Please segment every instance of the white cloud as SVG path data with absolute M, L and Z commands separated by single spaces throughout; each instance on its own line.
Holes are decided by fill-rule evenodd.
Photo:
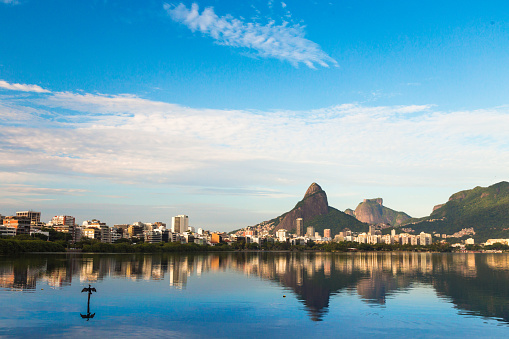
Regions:
M 337 62 L 323 51 L 318 44 L 305 38 L 304 26 L 298 25 L 290 25 L 286 23 L 277 26 L 273 21 L 265 25 L 257 23 L 247 23 L 230 15 L 218 17 L 212 7 L 205 8 L 200 15 L 198 5 L 193 3 L 190 9 L 183 4 L 173 6 L 165 3 L 164 8 L 173 20 L 185 25 L 194 32 L 198 31 L 213 38 L 218 44 L 235 47 L 251 49 L 257 51 L 259 56 L 287 61 L 296 66 L 302 63 L 313 69 L 317 64 L 324 67 L 337 66 Z
M 360 184 L 383 182 L 387 185 L 424 185 L 429 181 L 442 182 L 490 176 L 504 177 L 500 170 L 509 166 L 509 146 L 506 129 L 509 124 L 509 107 L 473 111 L 441 112 L 428 105 L 386 106 L 367 106 L 348 104 L 308 111 L 284 111 L 262 112 L 257 111 L 196 109 L 124 95 L 116 96 L 67 93 L 53 93 L 36 101 L 38 108 L 0 105 L 0 117 L 6 108 L 26 113 L 19 118 L 26 122 L 28 114 L 44 120 L 37 109 L 55 110 L 65 123 L 53 122 L 43 128 L 27 127 L 23 124 L 0 128 L 0 155 L 4 171 L 83 175 L 125 183 L 147 182 L 192 185 L 213 188 L 218 187 L 243 189 L 229 192 L 265 192 L 267 187 L 314 177 Z
M 0 80 L 0 88 L 3 88 L 9 90 L 28 92 L 47 93 L 51 92 L 50 91 L 42 88 L 40 86 L 36 85 L 23 84 L 13 83 L 12 84 L 7 82 L 3 80 Z
M 434 105 L 366 106 L 354 103 L 303 111 L 267 111 L 196 109 L 168 103 L 148 100 L 132 95 L 109 95 L 65 92 L 36 96 L 21 94 L 0 98 L 0 155 L 1 201 L 23 204 L 26 196 L 70 197 L 84 200 L 91 194 L 78 191 L 57 191 L 63 187 L 70 189 L 90 189 L 96 195 L 139 196 L 122 191 L 127 188 L 144 191 L 156 187 L 178 198 L 163 198 L 173 203 L 184 197 L 194 197 L 190 201 L 204 201 L 209 194 L 234 205 L 246 199 L 276 199 L 294 203 L 294 197 L 302 194 L 298 188 L 316 180 L 330 193 L 332 206 L 343 208 L 355 206 L 361 198 L 380 195 L 389 200 L 388 194 L 382 194 L 376 188 L 385 187 L 400 193 L 396 188 L 419 188 L 446 191 L 444 197 L 429 199 L 426 204 L 432 205 L 447 199 L 447 195 L 458 190 L 508 179 L 506 170 L 509 166 L 509 143 L 506 130 L 509 123 L 509 106 L 481 110 L 441 112 Z M 337 203 L 338 193 L 350 192 L 348 204 Z M 425 215 L 431 207 L 425 204 L 418 212 L 406 209 L 411 215 Z M 359 194 L 360 187 L 370 187 L 370 192 Z M 286 210 L 274 207 L 275 213 Z M 402 195 L 393 193 L 392 200 Z M 261 204 L 253 208 L 267 209 Z M 125 198 L 134 204 L 139 202 Z
M 6 185 L 1 185 L 3 194 L 12 195 L 28 196 L 37 195 L 75 195 L 87 192 L 87 190 L 81 189 L 54 188 L 39 187 L 35 187 L 30 185 L 12 184 L 8 184 Z
M 19 4 L 19 1 L 17 0 L 0 0 L 0 3 L 15 5 Z

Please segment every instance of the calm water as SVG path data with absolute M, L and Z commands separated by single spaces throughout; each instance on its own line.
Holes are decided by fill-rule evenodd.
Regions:
M 509 254 L 443 254 L 415 253 L 392 254 L 362 253 L 356 254 L 216 253 L 195 255 L 31 255 L 18 258 L 0 257 L 0 336 L 5 337 L 188 337 L 220 338 L 259 337 L 309 337 L 318 336 L 343 337 L 509 337 Z M 80 292 L 90 284 L 98 290 L 90 298 L 90 313 L 87 313 L 87 293 Z

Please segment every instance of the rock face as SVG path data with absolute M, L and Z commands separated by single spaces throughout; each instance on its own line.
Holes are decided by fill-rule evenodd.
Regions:
M 383 198 L 377 198 L 375 199 L 364 199 L 364 201 L 358 205 L 353 214 L 359 221 L 371 224 L 386 223 L 395 226 L 399 226 L 401 223 L 410 218 L 410 216 L 403 212 L 399 212 L 383 206 Z M 346 210 L 345 213 L 349 214 Z
M 295 231 L 295 220 L 298 218 L 303 218 L 304 222 L 312 219 L 318 216 L 327 214 L 329 211 L 328 203 L 326 194 L 318 184 L 314 183 L 307 189 L 304 197 L 291 211 L 287 213 L 279 224 L 275 229 L 275 231 L 279 229 L 285 229 L 289 231 Z

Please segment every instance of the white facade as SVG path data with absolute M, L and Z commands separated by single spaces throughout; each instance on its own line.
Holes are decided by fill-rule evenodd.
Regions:
M 189 219 L 187 215 L 177 215 L 179 216 L 172 217 L 172 227 L 171 231 L 174 233 L 183 233 L 187 231 L 189 227 Z
M 287 237 L 287 230 L 285 229 L 280 229 L 276 231 L 276 236 L 280 242 L 285 242 Z

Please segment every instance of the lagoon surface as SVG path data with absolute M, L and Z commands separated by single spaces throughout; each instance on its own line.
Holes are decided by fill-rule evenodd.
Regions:
M 339 253 L 222 253 L 186 254 L 47 254 L 0 257 L 0 337 L 176 337 L 180 338 L 299 337 L 325 336 L 336 337 L 509 337 L 509 254 L 370 253 L 349 254 Z M 80 292 L 89 284 L 97 290 L 90 298 L 90 312 L 86 313 L 88 294 Z

